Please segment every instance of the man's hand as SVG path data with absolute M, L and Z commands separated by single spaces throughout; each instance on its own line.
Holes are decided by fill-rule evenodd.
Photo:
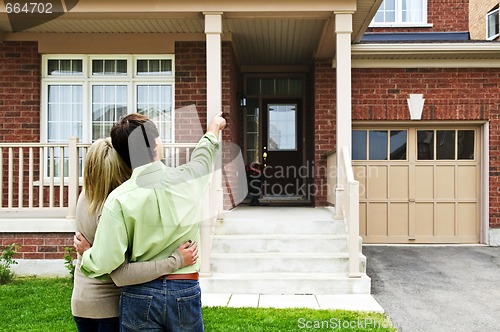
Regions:
M 91 247 L 90 243 L 88 242 L 84 236 L 80 232 L 76 232 L 74 238 L 74 244 L 73 246 L 77 252 L 81 255 L 83 255 L 83 253 Z
M 214 134 L 218 139 L 219 136 L 219 131 L 223 130 L 224 129 L 226 125 L 226 120 L 222 117 L 223 113 L 221 112 L 213 118 L 207 129 L 207 133 L 210 132 Z
M 181 254 L 183 258 L 184 263 L 184 267 L 190 266 L 196 263 L 196 262 L 198 258 L 198 250 L 197 243 L 193 243 L 193 244 L 189 241 L 178 247 L 178 249 Z

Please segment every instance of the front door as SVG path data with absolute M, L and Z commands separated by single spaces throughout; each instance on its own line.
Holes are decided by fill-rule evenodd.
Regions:
M 266 168 L 265 175 L 262 184 L 263 197 L 288 200 L 298 199 L 299 200 L 304 198 L 304 189 L 306 178 L 301 173 L 303 162 L 303 138 L 302 102 L 300 99 L 280 100 L 270 100 L 263 100 L 262 124 L 262 160 Z

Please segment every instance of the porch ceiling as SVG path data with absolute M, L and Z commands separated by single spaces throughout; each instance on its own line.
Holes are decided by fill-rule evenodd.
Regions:
M 314 57 L 325 58 L 334 57 L 335 51 L 334 12 L 354 10 L 352 41 L 359 41 L 376 11 L 382 0 L 315 0 L 311 2 L 295 1 L 253 1 L 246 6 L 233 1 L 220 1 L 200 2 L 198 7 L 192 4 L 182 6 L 182 1 L 169 1 L 167 7 L 163 1 L 147 0 L 141 3 L 141 11 L 137 9 L 137 1 L 121 0 L 119 8 L 110 0 L 93 1 L 82 1 L 71 11 L 55 19 L 20 32 L 13 32 L 6 13 L 0 13 L 0 30 L 3 34 L 3 40 L 15 40 L 16 35 L 24 35 L 21 39 L 26 40 L 27 33 L 34 35 L 52 33 L 123 34 L 127 33 L 140 34 L 164 33 L 169 34 L 179 34 L 179 40 L 183 38 L 204 40 L 204 11 L 221 11 L 223 15 L 223 32 L 226 39 L 232 39 L 240 66 L 298 66 L 309 65 Z

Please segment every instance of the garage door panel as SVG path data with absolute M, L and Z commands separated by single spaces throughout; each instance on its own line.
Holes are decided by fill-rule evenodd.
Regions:
M 415 203 L 415 216 L 416 214 L 415 223 L 415 232 L 416 236 L 424 236 L 433 235 L 434 231 L 434 203 Z
M 366 194 L 367 196 L 366 189 L 366 182 L 367 178 L 366 175 L 367 170 L 367 166 L 353 166 L 353 171 L 355 179 L 359 182 L 359 189 L 360 199 L 366 199 Z
M 436 232 L 435 235 L 440 236 L 451 236 L 455 235 L 455 203 L 436 203 L 436 216 L 435 223 L 436 227 L 435 228 Z
M 458 203 L 458 216 L 457 214 L 458 222 L 458 236 L 467 235 L 478 235 L 477 212 L 477 207 L 478 209 L 477 203 Z
M 415 198 L 420 200 L 427 199 L 434 199 L 434 167 L 430 165 L 426 166 L 417 166 L 415 169 Z
M 376 236 L 381 235 L 387 236 L 387 220 L 388 214 L 387 207 L 387 203 L 369 203 L 367 210 L 367 234 L 371 236 L 372 235 Z
M 455 166 L 451 165 L 444 166 L 440 165 L 436 167 L 436 176 L 435 180 L 436 186 L 436 198 L 441 199 L 451 199 L 451 200 L 455 199 Z
M 388 199 L 388 166 L 368 166 L 367 183 L 368 181 L 367 190 L 367 195 L 372 199 Z
M 457 198 L 462 199 L 477 199 L 477 168 L 475 165 L 467 166 L 463 165 L 458 167 L 458 181 L 457 185 L 458 187 L 457 194 Z
M 391 166 L 389 170 L 389 197 L 393 200 L 408 200 L 409 196 L 409 166 Z
M 389 203 L 389 214 L 388 236 L 408 236 L 409 232 L 409 208 L 408 203 Z

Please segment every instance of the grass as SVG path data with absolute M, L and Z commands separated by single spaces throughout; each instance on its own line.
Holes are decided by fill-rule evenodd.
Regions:
M 258 332 L 329 331 L 396 331 L 384 315 L 373 313 L 364 313 L 336 310 L 282 309 L 203 307 L 203 313 L 206 332 Z M 0 286 L 0 331 L 17 332 L 31 331 L 36 332 L 44 331 L 66 332 L 77 331 L 71 314 L 70 303 L 72 288 L 72 281 L 68 278 L 55 278 L 51 279 L 37 278 L 19 278 L 8 284 Z

